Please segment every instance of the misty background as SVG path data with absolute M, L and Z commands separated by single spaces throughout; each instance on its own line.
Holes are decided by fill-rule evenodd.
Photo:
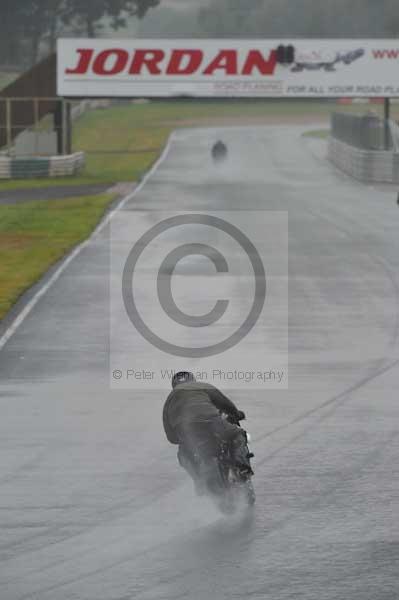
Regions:
M 57 38 L 61 36 L 118 37 L 200 37 L 268 38 L 317 37 L 396 37 L 399 30 L 399 4 L 393 0 L 354 0 L 350 3 L 344 0 L 266 0 L 19 0 L 0 0 L 0 69 L 20 71 L 27 68 L 54 50 Z

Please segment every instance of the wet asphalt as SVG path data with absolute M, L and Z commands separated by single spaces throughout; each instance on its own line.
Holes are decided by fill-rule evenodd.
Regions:
M 122 313 L 110 311 L 110 231 L 108 226 L 93 238 L 44 295 L 0 353 L 0 598 L 6 600 L 161 600 L 190 599 L 345 600 L 395 600 L 399 595 L 399 212 L 392 189 L 367 186 L 349 179 L 327 163 L 324 142 L 303 138 L 301 127 L 273 127 L 215 130 L 188 130 L 177 133 L 163 162 L 135 197 L 124 205 L 115 222 L 123 239 L 125 223 L 134 215 L 151 224 L 168 210 L 251 210 L 288 212 L 289 276 L 288 281 L 289 389 L 224 389 L 245 410 L 255 456 L 257 507 L 228 519 L 219 515 L 207 499 L 196 497 L 162 432 L 161 412 L 166 391 L 151 388 L 127 390 L 110 389 L 110 322 L 122 331 Z M 218 169 L 209 160 L 210 143 L 221 136 L 231 148 L 228 162 Z

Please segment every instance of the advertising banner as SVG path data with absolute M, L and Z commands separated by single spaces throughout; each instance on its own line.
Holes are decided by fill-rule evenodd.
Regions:
M 103 39 L 59 39 L 58 44 L 58 95 L 66 97 L 302 97 L 399 97 L 399 40 L 320 40 L 314 39 L 282 40 L 239 40 L 193 39 L 189 40 Z

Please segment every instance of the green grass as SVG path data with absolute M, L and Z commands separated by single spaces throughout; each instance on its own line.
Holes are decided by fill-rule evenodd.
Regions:
M 321 139 L 327 139 L 330 133 L 330 130 L 326 129 L 320 129 L 318 130 L 314 130 L 308 131 L 303 134 L 304 137 L 316 138 Z
M 52 265 L 60 259 L 74 246 L 87 238 L 103 215 L 114 196 L 108 194 L 54 201 L 42 201 L 0 206 L 0 320 L 2 319 L 22 293 L 38 280 Z

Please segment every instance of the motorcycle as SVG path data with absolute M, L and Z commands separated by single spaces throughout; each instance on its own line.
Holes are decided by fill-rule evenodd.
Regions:
M 228 151 L 227 148 L 226 144 L 220 140 L 213 145 L 211 153 L 213 158 L 214 162 L 221 162 L 226 159 Z
M 217 451 L 213 456 L 209 456 L 207 460 L 200 460 L 199 469 L 202 484 L 208 494 L 215 502 L 221 512 L 225 514 L 232 514 L 243 504 L 249 507 L 254 505 L 256 500 L 255 492 L 252 481 L 253 470 L 242 470 L 233 462 L 230 451 L 229 444 L 224 441 L 219 441 Z M 241 429 L 245 437 L 244 453 L 245 451 L 248 464 L 254 455 L 250 451 L 248 445 L 250 438 L 249 434 L 242 428 Z M 221 415 L 230 422 L 239 426 L 239 422 L 233 422 L 232 418 L 225 415 Z

